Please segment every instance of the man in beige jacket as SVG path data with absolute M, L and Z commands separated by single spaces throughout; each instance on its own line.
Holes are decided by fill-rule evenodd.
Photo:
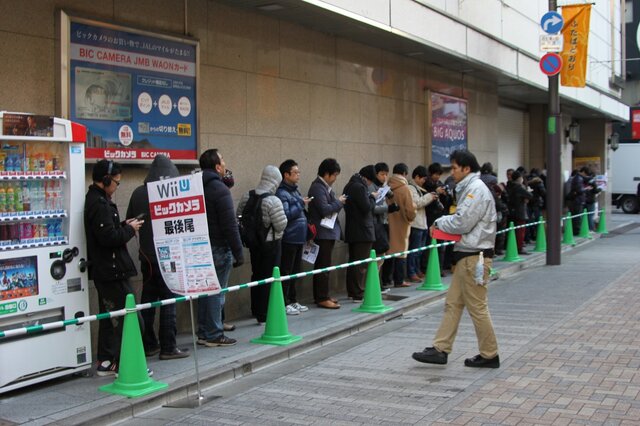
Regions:
M 416 205 L 413 200 L 408 184 L 407 177 L 409 173 L 408 165 L 401 163 L 397 163 L 393 168 L 393 174 L 389 180 L 389 185 L 394 194 L 393 198 L 386 201 L 390 204 L 395 203 L 399 206 L 399 210 L 395 214 L 389 215 L 388 219 L 389 227 L 389 239 L 390 247 L 387 254 L 392 254 L 402 252 L 408 250 L 409 238 L 411 224 L 416 216 Z M 392 264 L 394 287 L 409 287 L 411 284 L 404 281 L 406 270 L 406 254 L 392 259 L 393 261 L 387 260 L 384 265 Z

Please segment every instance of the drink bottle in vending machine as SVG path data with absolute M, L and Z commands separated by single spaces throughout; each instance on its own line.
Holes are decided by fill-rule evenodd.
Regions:
M 2 131 L 0 138 L 0 332 L 8 332 L 30 326 L 59 322 L 89 315 L 88 282 L 86 267 L 86 246 L 83 228 L 84 178 L 84 155 L 86 132 L 84 126 L 60 118 L 16 113 L 0 112 Z M 78 325 L 56 327 L 40 333 L 18 334 L 11 337 L 0 337 L 0 393 L 89 368 L 91 364 L 91 344 L 89 322 Z M 33 123 L 27 132 L 27 122 Z

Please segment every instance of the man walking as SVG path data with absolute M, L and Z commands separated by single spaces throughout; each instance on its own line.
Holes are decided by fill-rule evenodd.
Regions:
M 462 150 L 451 153 L 451 172 L 456 182 L 457 206 L 455 214 L 441 217 L 435 221 L 430 230 L 439 229 L 447 233 L 461 234 L 461 240 L 455 243 L 453 259 L 455 266 L 452 281 L 446 297 L 444 315 L 433 342 L 433 347 L 427 347 L 421 352 L 414 352 L 412 358 L 420 362 L 435 364 L 446 364 L 448 355 L 452 350 L 463 309 L 467 308 L 475 327 L 480 354 L 465 360 L 465 366 L 473 367 L 498 368 L 500 364 L 496 339 L 488 308 L 487 290 L 486 286 L 492 261 L 496 230 L 496 213 L 494 199 L 488 188 L 479 178 L 479 165 L 474 155 L 470 151 Z
M 217 149 L 209 149 L 200 156 L 199 165 L 203 172 L 203 178 L 204 194 L 211 247 L 214 264 L 221 288 L 226 288 L 232 267 L 238 267 L 244 263 L 242 244 L 235 215 L 233 202 L 229 188 L 225 184 L 222 179 L 226 172 L 226 165 L 224 159 Z M 222 315 L 225 299 L 224 293 L 198 299 L 198 344 L 210 347 L 236 345 L 236 340 L 225 336 Z

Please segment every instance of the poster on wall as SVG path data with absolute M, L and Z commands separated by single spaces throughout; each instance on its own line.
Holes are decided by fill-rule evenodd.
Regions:
M 63 113 L 71 120 L 84 124 L 87 128 L 86 159 L 115 159 L 122 163 L 151 161 L 157 154 L 162 154 L 178 162 L 196 161 L 197 157 L 197 87 L 198 45 L 196 41 L 167 36 L 68 16 L 63 13 L 63 27 L 69 32 L 62 50 L 63 80 Z
M 467 148 L 467 101 L 463 99 L 436 93 L 431 93 L 431 131 L 432 153 L 432 162 L 438 162 L 445 166 L 450 165 L 449 155 L 454 151 Z
M 156 254 L 162 275 L 169 289 L 175 293 L 185 295 L 219 290 L 220 286 L 214 266 L 210 243 L 203 189 L 202 172 L 189 175 L 147 183 L 150 211 Z

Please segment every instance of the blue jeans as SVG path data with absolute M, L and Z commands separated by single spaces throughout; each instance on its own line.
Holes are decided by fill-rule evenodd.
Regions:
M 409 242 L 409 250 L 414 249 L 426 246 L 427 244 L 428 231 L 426 230 L 411 227 Z M 417 275 L 420 271 L 420 260 L 424 252 L 417 252 L 408 254 L 407 259 L 407 273 L 408 277 L 412 277 Z
M 225 298 L 225 294 L 216 295 L 198 299 L 198 329 L 197 334 L 199 339 L 210 340 L 217 339 L 223 335 L 223 331 L 222 310 L 224 306 Z M 214 264 L 219 282 L 221 288 L 226 288 L 232 267 L 233 257 L 230 248 L 226 247 L 218 247 L 212 246 L 212 252 Z

